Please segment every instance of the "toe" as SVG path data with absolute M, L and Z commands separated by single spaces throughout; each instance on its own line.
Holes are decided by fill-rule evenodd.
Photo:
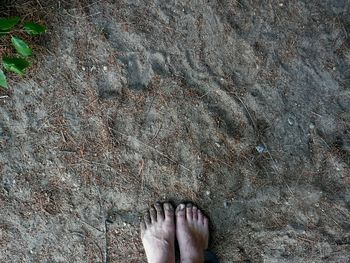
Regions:
M 157 215 L 156 211 L 154 207 L 151 207 L 150 210 L 150 214 L 151 222 L 152 224 L 156 222 L 157 222 Z
M 146 228 L 150 226 L 151 224 L 151 220 L 149 212 L 147 211 L 144 215 L 144 222 L 146 226 Z
M 203 224 L 203 221 L 204 217 L 202 212 L 200 211 L 202 210 L 198 210 L 198 222 L 201 224 Z
M 192 209 L 192 204 L 187 204 L 186 207 L 186 216 L 187 220 L 192 220 L 193 216 Z
M 161 221 L 164 220 L 164 212 L 161 204 L 160 203 L 156 203 L 154 206 L 157 214 L 157 221 Z
M 141 219 L 140 228 L 141 234 L 141 238 L 142 238 L 147 227 L 146 226 L 145 222 L 142 220 Z
M 193 220 L 196 220 L 197 222 L 198 218 L 198 208 L 195 206 L 193 206 L 192 209 Z
M 185 204 L 181 204 L 177 206 L 176 211 L 176 216 L 177 220 L 182 220 L 186 219 L 186 213 L 185 206 L 186 208 Z
M 165 220 L 170 221 L 168 220 L 173 220 L 174 218 L 174 211 L 173 206 L 169 203 L 164 203 L 163 207 L 164 207 Z
M 204 228 L 202 228 L 203 234 L 204 234 L 206 243 L 205 244 L 205 248 L 206 250 L 208 246 L 209 236 L 209 225 L 208 227 L 209 222 L 208 218 L 203 215 L 203 224 Z
M 208 218 L 204 216 L 203 221 L 203 225 L 207 228 L 208 228 L 208 224 L 209 224 Z

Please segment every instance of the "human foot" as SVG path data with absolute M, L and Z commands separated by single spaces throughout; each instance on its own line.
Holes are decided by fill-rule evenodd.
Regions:
M 172 205 L 169 203 L 165 203 L 162 207 L 162 205 L 158 203 L 153 206 L 150 209 L 144 216 L 144 218 L 141 223 L 141 237 L 142 241 L 147 257 L 148 263 L 175 263 L 175 250 L 174 246 L 175 234 L 174 211 Z
M 208 220 L 198 208 L 188 203 L 186 207 L 184 204 L 180 204 L 176 210 L 176 236 L 178 241 L 180 252 L 181 259 L 181 263 L 204 263 L 204 251 L 208 246 L 209 233 L 208 226 Z

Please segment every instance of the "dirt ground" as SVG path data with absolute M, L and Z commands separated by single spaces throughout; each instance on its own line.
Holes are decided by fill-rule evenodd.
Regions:
M 0 262 L 109 262 L 146 262 L 139 236 L 139 217 L 148 206 L 156 201 L 170 200 L 175 204 L 190 200 L 204 209 L 211 221 L 211 249 L 225 262 L 350 262 L 350 0 L 299 1 L 207 0 L 135 0 L 20 1 L 0 1 L 0 17 L 16 15 L 46 23 L 49 33 L 31 42 L 36 54 L 35 63 L 25 78 L 9 75 L 10 91 L 0 91 Z M 6 49 L 4 39 L 0 41 L 0 56 Z

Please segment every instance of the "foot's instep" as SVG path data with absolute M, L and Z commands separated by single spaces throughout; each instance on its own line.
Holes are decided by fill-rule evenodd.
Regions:
M 183 205 L 185 204 L 180 204 L 176 210 L 176 235 L 179 245 L 181 260 L 182 263 L 204 263 L 204 251 L 208 246 L 209 233 L 208 226 L 208 219 L 201 211 L 201 210 L 191 204 Z
M 174 211 L 172 205 L 168 203 L 162 205 L 158 203 L 152 207 L 151 207 L 149 211 L 144 215 L 144 219 L 141 223 L 141 234 L 142 242 L 144 246 L 148 262 L 149 263 L 175 263 L 175 250 L 174 246 L 175 234 Z

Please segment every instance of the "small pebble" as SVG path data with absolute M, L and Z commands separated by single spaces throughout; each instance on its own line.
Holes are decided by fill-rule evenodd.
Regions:
M 103 66 L 103 70 L 106 71 L 107 71 L 107 66 Z
M 210 195 L 210 191 L 207 191 L 205 192 L 208 197 Z
M 259 153 L 263 153 L 267 151 L 267 149 L 265 145 L 266 144 L 261 144 L 257 146 L 256 145 L 256 149 Z
M 294 124 L 294 120 L 292 118 L 288 118 L 288 122 L 290 126 L 293 126 Z

